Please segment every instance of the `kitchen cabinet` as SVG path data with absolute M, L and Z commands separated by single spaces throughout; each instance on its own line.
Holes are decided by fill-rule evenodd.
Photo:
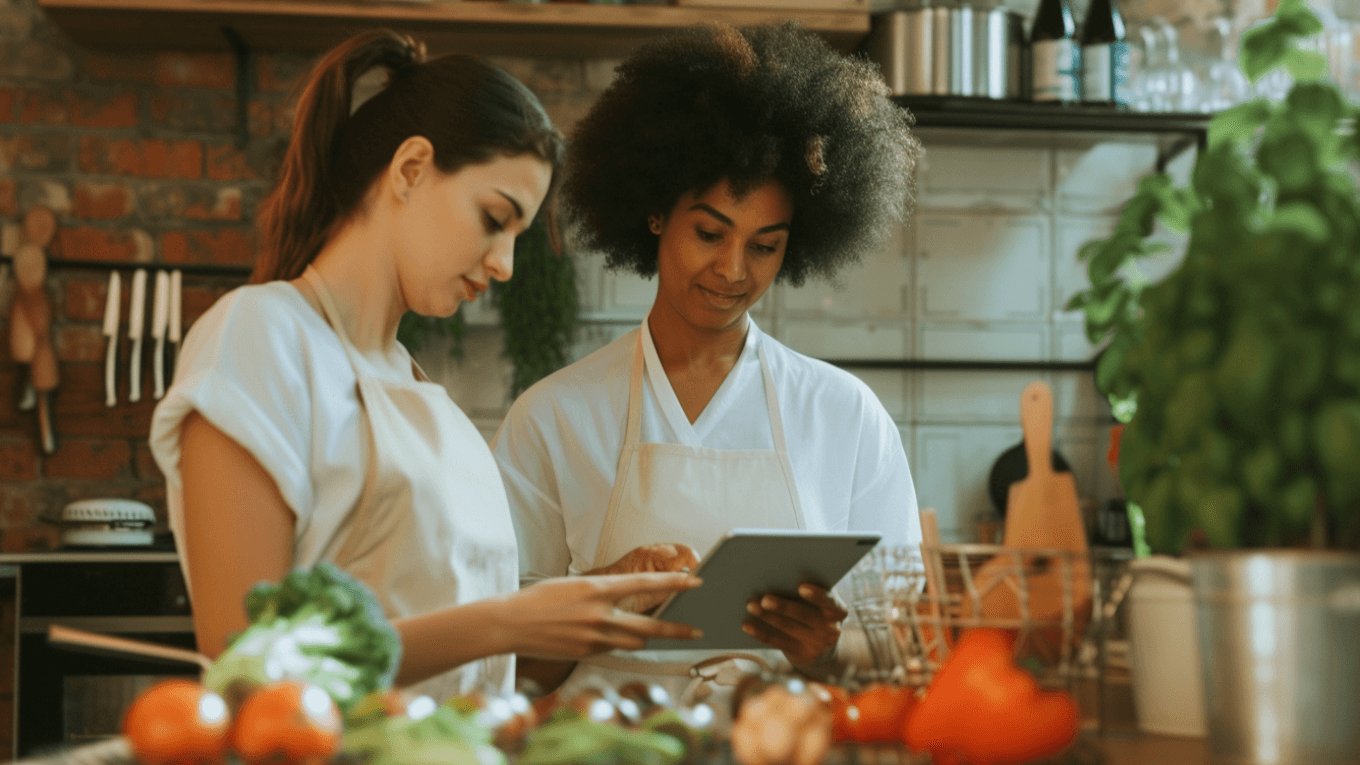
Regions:
M 78 653 L 48 645 L 47 628 L 53 624 L 191 649 L 196 647 L 187 592 L 174 551 L 130 548 L 116 551 L 69 551 L 0 555 L 0 573 L 14 588 L 14 702 L 12 719 L 0 721 L 13 731 L 13 754 L 21 758 L 34 756 L 51 747 L 75 744 L 116 733 L 123 709 L 138 692 L 164 676 L 197 676 L 197 667 Z

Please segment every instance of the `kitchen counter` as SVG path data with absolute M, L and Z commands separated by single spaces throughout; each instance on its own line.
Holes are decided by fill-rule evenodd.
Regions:
M 1106 756 L 1106 765 L 1208 765 L 1209 759 L 1207 738 L 1185 738 L 1119 731 L 1106 733 L 1092 740 Z
M 175 551 L 152 548 L 129 547 L 125 549 L 111 549 L 107 548 L 87 549 L 65 548 L 51 551 L 14 553 L 0 553 L 0 566 L 9 566 L 36 563 L 85 563 L 108 562 L 118 563 L 173 562 L 179 561 Z

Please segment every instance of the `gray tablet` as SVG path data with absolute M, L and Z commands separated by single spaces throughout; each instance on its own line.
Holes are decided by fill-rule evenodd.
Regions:
M 742 631 L 741 624 L 748 618 L 747 603 L 767 593 L 797 599 L 797 587 L 804 581 L 829 588 L 837 584 L 881 539 L 881 535 L 873 532 L 814 532 L 798 530 L 734 529 L 718 541 L 702 560 L 695 573 L 705 581 L 700 587 L 673 595 L 658 609 L 657 618 L 698 627 L 705 635 L 697 640 L 648 640 L 647 648 L 656 650 L 689 649 L 731 650 L 770 648 Z

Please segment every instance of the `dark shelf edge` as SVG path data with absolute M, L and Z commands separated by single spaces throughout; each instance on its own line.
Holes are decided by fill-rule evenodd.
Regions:
M 892 101 L 912 112 L 918 127 L 940 127 L 1145 133 L 1149 132 L 1202 134 L 1207 132 L 1211 114 L 1138 112 L 1115 108 L 1086 105 L 1056 105 L 986 99 L 933 96 L 895 96 Z
M 1095 368 L 1095 361 L 1010 361 L 911 359 L 822 359 L 827 363 L 845 369 L 929 370 L 942 371 L 975 371 L 1092 372 Z

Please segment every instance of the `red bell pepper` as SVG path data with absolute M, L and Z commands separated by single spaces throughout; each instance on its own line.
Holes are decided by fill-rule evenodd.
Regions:
M 1079 709 L 1067 693 L 1042 691 L 1033 677 L 1014 663 L 1011 638 L 1002 630 L 975 629 L 964 632 L 907 722 L 904 739 L 913 750 L 930 752 L 937 761 L 961 761 L 974 765 L 1018 765 L 1058 753 L 1067 747 L 1078 734 Z

